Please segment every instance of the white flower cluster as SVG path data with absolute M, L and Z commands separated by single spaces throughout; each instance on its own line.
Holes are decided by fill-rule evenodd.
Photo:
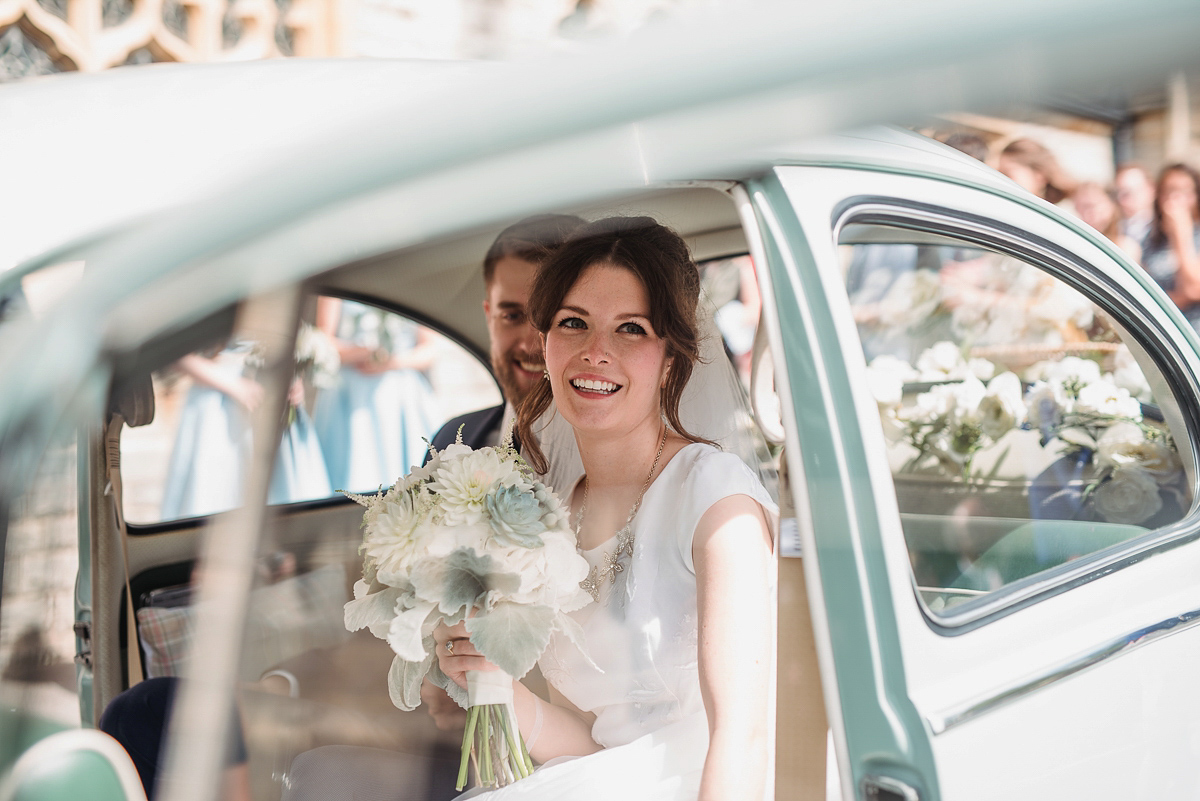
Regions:
M 427 674 L 457 697 L 457 686 L 443 676 L 434 661 L 432 631 L 441 620 L 451 625 L 465 620 L 473 646 L 508 674 L 520 678 L 532 667 L 556 629 L 578 640 L 578 626 L 566 613 L 577 610 L 592 600 L 579 584 L 587 575 L 587 563 L 577 552 L 566 509 L 552 490 L 535 480 L 516 452 L 506 445 L 474 450 L 458 442 L 433 455 L 428 463 L 377 496 L 350 496 L 364 506 L 363 578 L 354 585 L 354 599 L 345 606 L 346 627 L 352 631 L 365 628 L 389 643 L 396 656 L 388 682 L 393 702 L 403 710 L 418 706 L 420 681 Z
M 907 437 L 922 456 L 934 456 L 945 467 L 967 471 L 973 454 L 1024 422 L 1025 413 L 1020 380 L 1011 371 L 995 375 L 995 365 L 984 359 L 965 360 L 957 346 L 949 342 L 939 342 L 921 355 L 915 369 L 896 357 L 882 355 L 871 362 L 868 372 L 871 387 L 882 414 L 889 437 L 894 440 Z M 917 381 L 935 383 L 929 390 L 918 395 L 912 405 L 902 406 L 904 384 Z
M 983 360 L 965 360 L 955 344 L 941 341 L 921 354 L 915 368 L 893 356 L 878 356 L 868 367 L 869 386 L 878 404 L 888 436 L 894 441 L 905 440 L 918 451 L 905 468 L 912 469 L 931 462 L 950 472 L 959 472 L 969 479 L 972 456 L 1017 427 L 1040 431 L 1044 446 L 1056 441 L 1065 453 L 1090 453 L 1093 477 L 1088 491 L 1096 512 L 1108 522 L 1137 524 L 1147 520 L 1163 509 L 1163 492 L 1175 492 L 1183 474 L 1180 457 L 1166 432 L 1144 424 L 1140 399 L 1149 397 L 1149 386 L 1126 349 L 1116 352 L 1116 371 L 1103 374 L 1097 362 L 1072 356 L 1036 363 L 1026 371 L 1027 391 L 1018 375 L 1007 371 L 991 377 L 994 366 Z M 904 385 L 918 382 L 935 384 L 904 404 Z

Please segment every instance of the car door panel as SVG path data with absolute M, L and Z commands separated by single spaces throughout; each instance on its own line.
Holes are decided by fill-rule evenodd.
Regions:
M 897 640 L 901 665 L 882 665 L 884 671 L 900 668 L 905 693 L 925 723 L 944 798 L 1156 797 L 1143 785 L 1129 786 L 1127 777 L 1142 775 L 1149 752 L 1194 758 L 1194 746 L 1180 731 L 1181 706 L 1136 696 L 1150 674 L 1163 698 L 1189 699 L 1194 693 L 1181 666 L 1190 663 L 1200 637 L 1190 628 L 1130 652 L 1112 645 L 1200 607 L 1200 593 L 1193 582 L 1200 546 L 1194 542 L 1195 515 L 1146 537 L 1091 554 L 1024 581 L 980 605 L 976 618 L 945 626 L 920 603 L 898 514 L 879 413 L 865 381 L 866 364 L 842 283 L 833 228 L 848 210 L 883 201 L 896 207 L 937 206 L 1012 246 L 1050 253 L 1063 277 L 1117 311 L 1128 310 L 1127 324 L 1169 375 L 1185 417 L 1195 405 L 1196 339 L 1162 295 L 1148 288 L 1148 278 L 1127 272 L 1098 239 L 1031 199 L 918 175 L 798 167 L 778 170 L 822 280 L 806 285 L 841 323 L 836 326 L 857 419 L 844 415 L 842 441 L 847 448 L 862 447 L 863 480 L 843 490 L 852 497 L 873 496 L 874 506 L 880 538 L 876 554 L 867 548 L 864 524 L 855 532 L 862 554 L 881 558 L 891 603 L 878 605 L 872 626 Z M 848 673 L 834 633 L 842 624 L 844 600 L 829 589 L 833 574 L 854 575 L 848 564 L 833 565 L 836 553 L 819 528 L 816 539 L 837 674 L 845 707 Z M 860 760 L 853 717 L 846 722 L 850 761 Z M 1190 435 L 1178 444 L 1186 462 L 1195 451 Z M 1040 764 L 1035 773 L 1003 770 L 1005 765 Z M 973 718 L 961 720 L 962 710 L 974 710 Z M 1153 732 L 1145 721 L 1162 720 Z

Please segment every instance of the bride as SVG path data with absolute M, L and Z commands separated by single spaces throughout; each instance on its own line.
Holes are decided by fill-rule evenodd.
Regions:
M 586 633 L 586 654 L 556 634 L 539 663 L 550 687 L 549 703 L 514 681 L 515 711 L 530 754 L 543 766 L 531 777 L 487 794 L 487 799 L 762 799 L 766 790 L 771 732 L 768 727 L 773 573 L 771 524 L 777 512 L 766 491 L 743 461 L 684 429 L 679 404 L 700 351 L 697 326 L 698 272 L 681 237 L 648 217 L 605 219 L 583 227 L 540 272 L 533 288 L 529 312 L 545 349 L 546 373 L 519 409 L 518 432 L 532 466 L 544 474 L 548 467 L 532 425 L 552 404 L 573 430 L 585 473 L 569 497 L 580 550 L 593 568 L 584 585 L 596 601 L 574 615 Z M 434 631 L 440 669 L 462 687 L 466 671 L 494 669 L 471 645 L 463 624 Z

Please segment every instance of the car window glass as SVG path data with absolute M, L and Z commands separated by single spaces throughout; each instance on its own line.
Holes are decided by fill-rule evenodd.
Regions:
M 79 700 L 76 689 L 76 636 L 73 631 L 75 583 L 79 565 L 78 540 L 76 439 L 72 430 L 53 438 L 43 455 L 38 470 L 24 493 L 11 501 L 7 511 L 3 595 L 0 605 L 0 735 L 8 746 L 0 757 L 4 762 L 18 755 L 10 750 L 15 745 L 28 746 L 29 737 L 43 736 L 53 730 L 80 725 Z
M 500 402 L 500 395 L 488 371 L 473 354 L 442 335 L 403 316 L 363 302 L 330 298 L 313 298 L 296 336 L 295 373 L 281 421 L 281 439 L 267 499 L 274 505 L 333 498 L 339 490 L 369 492 L 388 485 L 423 460 L 427 441 L 448 417 Z M 260 403 L 263 389 L 255 379 L 261 360 L 256 342 L 237 334 L 179 359 L 154 374 L 156 413 L 151 425 L 127 431 L 122 443 L 126 517 L 131 524 L 145 524 L 221 513 L 240 505 L 245 480 L 241 473 L 250 449 L 248 413 Z
M 1180 520 L 1193 504 L 1178 441 L 1187 434 L 1165 423 L 1161 404 L 1175 405 L 1163 376 L 1119 322 L 1066 282 L 1016 257 L 950 239 L 882 226 L 852 225 L 843 229 L 840 251 L 844 276 L 887 442 L 887 453 L 915 579 L 930 612 L 944 612 L 1029 576 Z
M 712 259 L 699 263 L 702 291 L 714 310 L 715 329 L 720 332 L 727 352 L 737 369 L 738 375 L 746 388 L 750 386 L 752 349 L 761 311 L 761 302 L 752 261 L 748 254 L 728 258 Z

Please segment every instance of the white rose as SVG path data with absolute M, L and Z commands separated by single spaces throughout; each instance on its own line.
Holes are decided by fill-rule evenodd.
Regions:
M 975 357 L 968 360 L 967 364 L 968 372 L 977 378 L 982 381 L 988 381 L 996 375 L 996 365 L 987 359 Z
M 940 341 L 925 350 L 917 359 L 916 368 L 922 380 L 933 381 L 962 377 L 967 374 L 967 366 L 958 345 L 949 341 Z
M 1174 482 L 1183 468 L 1176 450 L 1164 439 L 1157 438 L 1151 439 L 1147 438 L 1141 428 L 1132 423 L 1119 422 L 1110 427 L 1099 440 L 1097 451 L 1097 465 L 1101 467 L 1138 467 L 1149 473 L 1161 484 Z
M 1099 365 L 1094 361 L 1073 356 L 1066 356 L 1060 360 L 1049 364 L 1045 369 L 1044 378 L 1049 381 L 1056 380 L 1064 384 L 1072 381 L 1081 386 L 1088 385 L 1101 380 L 1101 373 Z
M 1139 400 L 1148 402 L 1152 400 L 1152 391 L 1139 364 L 1135 360 L 1127 347 L 1123 346 L 1115 353 L 1114 366 L 1112 380 L 1117 386 L 1127 390 L 1131 396 Z
M 907 361 L 891 354 L 884 354 L 876 357 L 871 361 L 868 370 L 894 376 L 902 382 L 909 382 L 917 380 L 919 374 Z
M 979 403 L 980 424 L 984 433 L 993 440 L 997 440 L 1010 430 L 1024 422 L 1026 409 L 1023 399 L 1020 379 L 1013 372 L 1005 372 L 994 378 L 987 384 L 986 393 Z
M 1134 420 L 1142 420 L 1141 405 L 1136 399 L 1131 397 L 1129 392 L 1107 381 L 1098 380 L 1081 388 L 1078 394 L 1077 411 L 1089 411 L 1102 414 L 1128 418 Z
M 1125 524 L 1139 524 L 1149 519 L 1161 510 L 1162 502 L 1157 481 L 1149 472 L 1139 467 L 1122 467 L 1113 471 L 1111 477 L 1097 488 L 1094 494 L 1094 501 L 1097 512 L 1109 522 Z
M 982 382 L 973 376 L 969 376 L 961 382 L 949 385 L 955 402 L 954 409 L 954 417 L 956 421 L 973 424 L 978 423 L 981 418 L 980 406 L 987 392 L 986 388 Z
M 1096 457 L 1096 467 L 1101 468 L 1108 468 L 1131 464 L 1128 455 L 1138 446 L 1145 441 L 1145 435 L 1141 428 L 1132 422 L 1117 422 L 1106 429 L 1097 442 Z

